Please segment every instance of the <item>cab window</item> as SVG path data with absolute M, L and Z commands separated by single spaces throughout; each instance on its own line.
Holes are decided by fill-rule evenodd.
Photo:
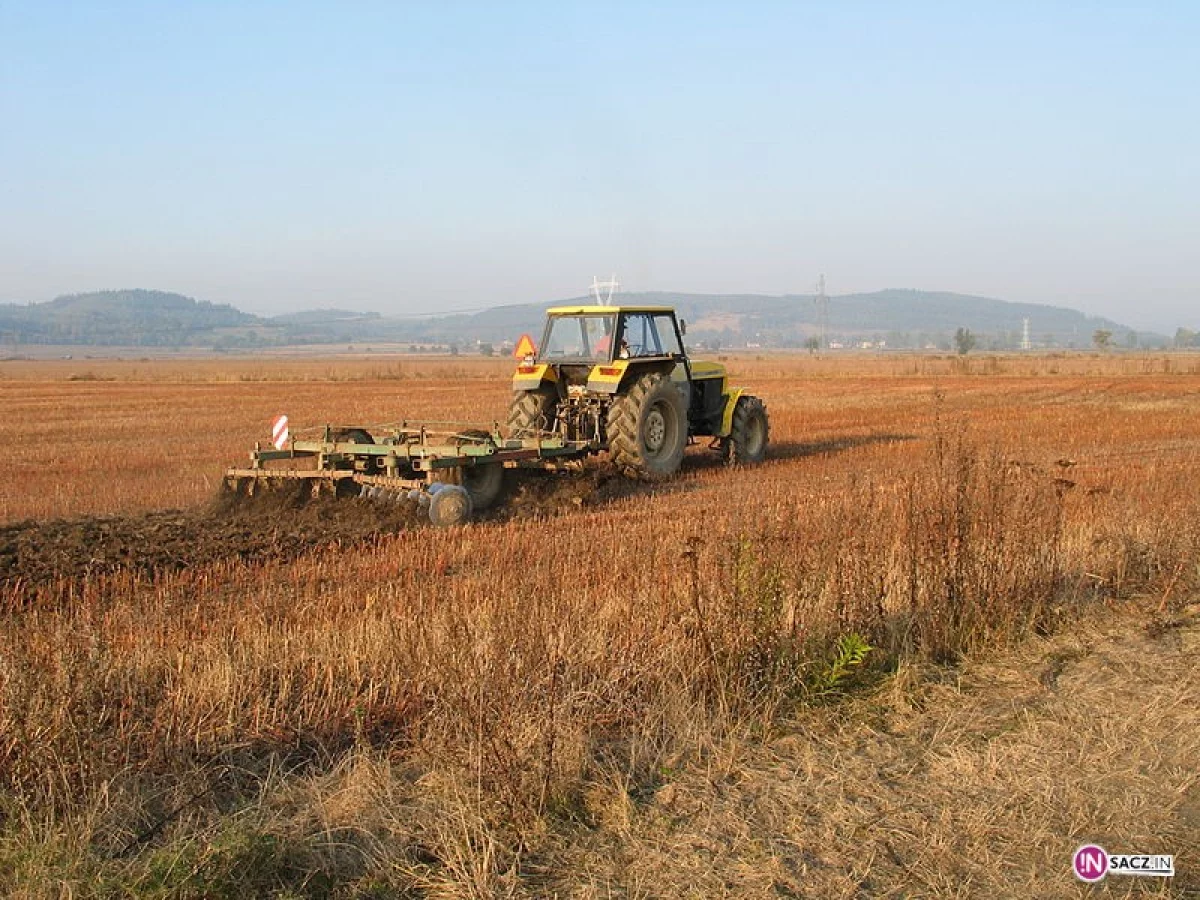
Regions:
M 677 335 L 672 317 L 668 315 L 658 315 L 654 317 L 662 353 L 670 355 L 682 355 L 683 351 Z
M 625 358 L 631 358 L 662 355 L 662 351 L 654 325 L 653 317 L 646 314 L 628 314 L 625 318 L 620 355 Z
M 619 355 L 624 358 L 671 355 L 680 354 L 682 351 L 670 316 L 641 313 L 632 313 L 625 316 L 621 347 Z
M 615 317 L 611 315 L 583 315 L 579 316 L 558 316 L 552 318 L 540 354 L 540 359 L 570 359 L 592 361 L 607 359 Z

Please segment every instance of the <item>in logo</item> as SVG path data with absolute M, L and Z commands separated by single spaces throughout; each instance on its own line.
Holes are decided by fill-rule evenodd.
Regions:
M 1073 867 L 1076 877 L 1085 882 L 1091 883 L 1099 881 L 1104 878 L 1108 871 L 1109 863 L 1108 855 L 1103 848 L 1096 845 L 1082 845 L 1075 851 L 1073 859 Z
M 1136 854 L 1109 854 L 1102 848 L 1097 845 L 1083 845 L 1076 850 L 1073 857 L 1073 869 L 1076 877 L 1085 882 L 1092 883 L 1100 881 L 1108 874 L 1150 877 L 1174 877 L 1174 856 L 1170 855 Z

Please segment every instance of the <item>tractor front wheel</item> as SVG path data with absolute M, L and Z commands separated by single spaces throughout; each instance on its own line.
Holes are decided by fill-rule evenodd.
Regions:
M 726 461 L 730 464 L 756 464 L 764 459 L 769 439 L 769 422 L 765 406 L 759 398 L 749 395 L 744 395 L 738 398 L 733 415 L 730 435 L 725 440 L 723 445 Z
M 674 475 L 681 466 L 687 439 L 687 414 L 682 395 L 666 373 L 647 373 L 636 380 L 625 393 L 615 398 L 608 410 L 606 425 L 609 449 L 618 468 L 631 475 L 651 480 L 663 479 Z

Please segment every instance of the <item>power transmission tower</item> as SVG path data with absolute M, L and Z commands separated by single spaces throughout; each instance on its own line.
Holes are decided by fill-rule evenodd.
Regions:
M 828 298 L 826 294 L 826 276 L 822 273 L 819 277 L 816 287 L 815 303 L 819 345 L 820 349 L 827 349 L 828 315 Z
M 611 305 L 613 295 L 619 290 L 620 286 L 614 273 L 609 280 L 601 282 L 594 276 L 590 291 L 597 305 L 606 306 Z
M 1032 349 L 1032 344 L 1030 330 L 1030 319 L 1027 317 L 1023 319 L 1023 326 L 1022 337 L 1020 346 L 1022 351 L 1028 351 Z

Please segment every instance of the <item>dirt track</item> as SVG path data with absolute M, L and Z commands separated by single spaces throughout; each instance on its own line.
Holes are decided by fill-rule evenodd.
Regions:
M 18 591 L 125 571 L 149 575 L 227 560 L 263 561 L 292 559 L 322 546 L 363 542 L 407 529 L 430 527 L 425 513 L 414 504 L 326 498 L 307 499 L 297 490 L 260 494 L 250 500 L 222 493 L 204 507 L 149 512 L 135 515 L 23 522 L 0 526 L 0 588 Z M 647 486 L 630 483 L 601 468 L 584 472 L 526 475 L 503 503 L 475 519 L 493 521 L 551 515 L 646 490 Z

